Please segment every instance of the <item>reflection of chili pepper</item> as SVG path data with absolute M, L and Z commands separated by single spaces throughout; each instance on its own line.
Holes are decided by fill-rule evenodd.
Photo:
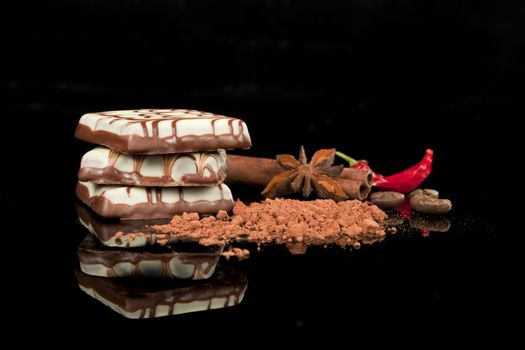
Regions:
M 421 229 L 423 228 L 419 229 L 422 236 L 423 237 L 427 238 L 428 237 L 430 236 L 430 231 L 425 229 Z
M 410 200 L 407 196 L 404 201 L 400 206 L 395 208 L 394 210 L 401 214 L 404 219 L 405 220 L 409 220 L 412 210 L 412 208 L 410 204 Z
M 385 190 L 390 190 L 407 193 L 415 189 L 427 178 L 431 171 L 433 158 L 433 150 L 427 148 L 425 155 L 421 161 L 413 166 L 396 174 L 388 176 L 383 176 L 377 173 L 373 172 L 373 186 Z M 370 169 L 367 163 L 363 161 L 358 161 L 339 152 L 336 152 L 336 154 L 347 161 L 351 167 L 353 167 L 364 170 Z

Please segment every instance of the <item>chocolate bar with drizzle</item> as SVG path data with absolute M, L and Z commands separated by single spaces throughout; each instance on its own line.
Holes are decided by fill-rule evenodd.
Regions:
M 123 316 L 132 319 L 161 317 L 228 307 L 238 305 L 242 301 L 248 285 L 248 279 L 242 274 L 232 269 L 223 267 L 217 267 L 215 274 L 209 279 L 205 281 L 151 280 L 147 284 L 140 280 L 130 279 L 112 279 L 87 275 L 76 269 L 75 274 L 79 287 L 84 292 Z
M 182 109 L 141 109 L 133 110 L 112 111 L 86 114 L 82 116 L 76 129 L 75 136 L 81 140 L 105 146 L 123 153 L 160 154 L 193 152 L 208 150 L 243 148 L 249 148 L 251 144 L 251 139 L 246 125 L 242 120 L 206 112 Z
M 227 174 L 226 154 L 224 150 L 172 154 L 158 155 L 133 155 L 125 154 L 103 147 L 98 147 L 84 154 L 82 159 L 78 177 L 82 181 L 88 181 L 98 184 L 142 186 L 210 186 L 217 185 L 223 182 Z
M 206 279 L 212 276 L 223 249 L 222 245 L 203 246 L 195 243 L 179 243 L 167 246 L 152 246 L 144 248 L 115 248 L 104 246 L 93 234 L 87 234 L 77 250 L 81 270 L 88 275 L 103 277 L 145 277 L 189 279 L 196 280 Z
M 224 184 L 205 187 L 143 187 L 125 186 L 99 185 L 88 182 L 78 181 L 76 189 L 77 197 L 99 215 L 105 217 L 114 217 L 126 220 L 155 219 L 170 218 L 176 214 L 181 214 L 185 212 L 196 212 L 200 214 L 213 214 L 221 210 L 230 211 L 234 203 L 230 189 Z

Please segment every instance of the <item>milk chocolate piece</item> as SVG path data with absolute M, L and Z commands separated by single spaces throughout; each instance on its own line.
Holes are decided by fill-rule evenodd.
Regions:
M 223 182 L 227 174 L 226 153 L 223 149 L 213 152 L 209 151 L 189 153 L 183 153 L 164 155 L 133 155 L 125 154 L 103 147 L 98 147 L 84 154 L 78 176 L 81 181 L 88 181 L 99 184 L 142 186 L 213 186 Z
M 209 280 L 201 281 L 161 280 L 163 279 L 151 280 L 146 283 L 142 280 L 130 279 L 113 279 L 89 276 L 75 269 L 75 275 L 80 288 L 84 292 L 125 317 L 134 319 L 141 318 L 153 318 L 228 307 L 241 303 L 248 285 L 247 278 L 242 274 L 229 268 L 217 267 L 215 274 Z
M 147 277 L 170 278 L 199 280 L 209 278 L 213 273 L 223 250 L 223 245 L 204 246 L 193 243 L 181 243 L 163 247 L 157 246 L 142 248 L 112 248 L 104 246 L 94 235 L 88 234 L 78 248 L 77 253 L 80 263 L 80 267 L 83 272 L 89 275 L 103 277 Z
M 161 244 L 172 244 L 178 241 L 174 238 L 161 234 L 151 228 L 154 225 L 161 225 L 169 223 L 170 219 L 144 220 L 126 220 L 122 221 L 114 218 L 104 218 L 95 213 L 83 203 L 77 202 L 75 206 L 79 221 L 91 234 L 95 235 L 100 242 L 107 246 L 114 247 L 130 248 Z
M 203 214 L 215 213 L 220 210 L 229 211 L 233 206 L 233 199 L 230 189 L 224 184 L 208 187 L 143 187 L 100 185 L 79 181 L 76 188 L 76 196 L 98 214 L 104 217 L 115 217 L 129 220 L 170 218 L 174 215 L 186 212 L 195 212 Z
M 129 110 L 89 113 L 82 116 L 77 127 L 75 135 L 78 139 L 106 146 L 112 149 L 125 153 L 160 154 L 193 152 L 197 151 L 240 148 L 248 148 L 252 145 L 247 126 L 242 120 L 200 111 L 181 109 L 141 109 L 139 110 Z

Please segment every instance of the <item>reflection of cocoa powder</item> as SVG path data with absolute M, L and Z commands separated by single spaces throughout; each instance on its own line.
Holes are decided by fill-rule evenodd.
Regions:
M 321 245 L 333 243 L 343 246 L 360 247 L 360 242 L 370 243 L 380 240 L 386 235 L 384 229 L 380 224 L 386 217 L 385 213 L 377 207 L 357 200 L 336 203 L 332 200 L 325 200 L 303 201 L 287 199 L 268 199 L 259 203 L 253 203 L 248 206 L 238 201 L 233 210 L 233 216 L 229 217 L 223 211 L 216 217 L 210 216 L 199 219 L 195 213 L 174 216 L 169 224 L 151 226 L 155 231 L 167 238 L 173 238 L 196 241 L 204 245 L 217 244 L 226 244 L 238 241 L 262 243 L 279 243 L 302 242 L 309 244 Z
M 249 250 L 236 247 L 228 249 L 222 252 L 221 255 L 227 259 L 225 260 L 230 260 L 231 257 L 236 257 L 240 260 L 243 260 L 249 258 L 250 254 Z
M 308 246 L 306 243 L 302 242 L 287 242 L 286 244 L 286 248 L 287 248 L 289 252 L 295 255 L 302 255 L 306 253 Z

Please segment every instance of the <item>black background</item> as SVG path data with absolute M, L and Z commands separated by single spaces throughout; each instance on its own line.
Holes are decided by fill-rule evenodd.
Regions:
M 434 170 L 427 184 L 453 200 L 455 216 L 452 232 L 426 239 L 416 236 L 402 237 L 353 253 L 319 250 L 302 257 L 291 257 L 283 251 L 270 249 L 236 266 L 251 279 L 247 299 L 237 310 L 223 310 L 143 323 L 140 327 L 170 323 L 188 330 L 196 325 L 248 329 L 253 325 L 275 330 L 310 329 L 326 326 L 357 328 L 425 325 L 460 330 L 464 324 L 506 327 L 509 317 L 522 311 L 521 290 L 518 286 L 523 260 L 517 207 L 511 202 L 516 196 L 522 134 L 513 125 L 524 113 L 525 47 L 525 5 L 513 2 L 445 1 L 227 1 L 66 0 L 62 1 L 1 1 L 3 55 L 0 92 L 5 101 L 2 144 L 3 156 L 1 199 L 6 224 L 0 246 L 0 257 L 8 279 L 9 306 L 21 310 L 13 318 L 25 321 L 57 315 L 60 322 L 107 321 L 120 325 L 121 319 L 77 290 L 71 272 L 76 263 L 75 247 L 84 234 L 75 223 L 73 192 L 80 156 L 92 146 L 73 139 L 74 128 L 82 113 L 116 109 L 153 108 L 192 108 L 241 117 L 248 123 L 254 147 L 241 153 L 270 157 L 278 153 L 296 153 L 302 143 L 310 154 L 318 148 L 334 147 L 357 158 L 366 158 L 375 170 L 386 174 L 401 170 L 421 159 L 426 147 L 435 149 Z M 254 195 L 238 188 L 237 196 Z M 40 305 L 40 312 L 32 307 L 36 299 Z

